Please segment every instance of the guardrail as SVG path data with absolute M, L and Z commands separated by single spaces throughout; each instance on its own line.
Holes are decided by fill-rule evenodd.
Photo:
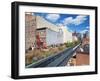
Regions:
M 76 46 L 71 48 L 68 48 L 63 51 L 56 54 L 43 59 L 38 61 L 35 63 L 31 64 L 27 66 L 26 67 L 26 68 L 30 68 L 43 67 L 50 67 L 55 66 L 53 67 L 60 66 L 64 66 L 65 65 L 65 61 L 68 62 L 68 61 L 71 57 L 75 51 L 80 45 L 80 44 Z

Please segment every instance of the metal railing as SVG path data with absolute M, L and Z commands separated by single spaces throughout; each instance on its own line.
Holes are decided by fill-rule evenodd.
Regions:
M 80 45 L 79 43 L 77 46 L 65 49 L 65 50 L 56 54 L 43 59 L 31 64 L 26 66 L 26 68 L 30 68 L 43 67 L 54 67 L 61 66 L 65 66 L 66 64 L 72 56 L 76 50 Z

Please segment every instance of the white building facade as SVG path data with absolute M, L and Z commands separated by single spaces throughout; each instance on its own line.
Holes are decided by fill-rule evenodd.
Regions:
M 45 33 L 46 37 L 44 37 L 45 39 L 45 43 L 46 41 L 47 46 L 51 45 L 64 44 L 62 43 L 72 42 L 72 33 L 68 31 L 66 27 L 65 26 L 61 26 L 61 27 L 53 24 L 49 22 L 45 19 L 39 16 L 36 16 L 36 18 L 37 24 L 36 24 L 38 31 L 43 31 L 43 27 L 45 29 Z M 41 36 L 41 35 L 40 34 L 40 36 Z M 43 37 L 43 36 L 42 35 L 42 37 Z
M 56 45 L 64 43 L 62 42 L 62 38 L 63 34 L 58 31 L 59 32 L 49 29 L 47 29 L 46 32 L 46 39 L 47 45 Z
M 67 42 L 71 42 L 72 40 L 72 33 L 68 31 L 66 27 L 62 26 L 58 26 L 52 23 L 51 23 L 42 17 L 40 16 L 31 15 L 33 14 L 31 13 L 27 14 L 25 14 L 25 48 L 26 50 L 30 48 L 31 47 L 36 46 L 36 40 L 37 42 L 36 37 L 36 33 L 38 32 L 40 36 L 40 39 L 42 43 L 46 43 L 47 46 L 54 45 L 63 44 Z
M 62 41 L 63 43 L 72 42 L 72 33 L 68 31 L 66 27 L 64 26 L 62 26 L 58 28 L 62 29 L 63 34 L 62 39 Z

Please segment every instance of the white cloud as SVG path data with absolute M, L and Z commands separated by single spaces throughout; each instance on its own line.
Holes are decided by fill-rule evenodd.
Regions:
M 77 25 L 81 24 L 87 19 L 86 16 L 78 16 L 73 20 L 73 24 Z
M 49 21 L 56 22 L 60 17 L 60 15 L 58 14 L 48 14 L 46 17 L 46 19 L 51 20 Z
M 79 32 L 82 33 L 82 34 L 88 31 L 89 30 L 85 29 Z
M 73 18 L 71 17 L 67 17 L 69 18 L 65 18 L 63 22 L 65 24 L 63 25 L 71 24 L 73 22 Z
M 60 23 L 55 24 L 59 27 L 65 27 L 69 32 L 73 32 L 69 27 L 61 23 Z
M 57 23 L 56 25 L 60 27 L 65 25 L 61 23 Z
M 81 24 L 87 19 L 86 16 L 82 16 L 78 15 L 80 16 L 76 16 L 76 18 L 68 17 L 64 19 L 63 23 L 66 25 L 70 24 L 79 25 Z
M 89 29 L 89 26 L 87 26 L 86 29 Z

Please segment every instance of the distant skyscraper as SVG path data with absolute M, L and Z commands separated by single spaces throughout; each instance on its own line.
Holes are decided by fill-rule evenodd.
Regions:
M 73 33 L 72 32 L 73 41 L 77 41 L 78 39 L 76 31 Z

